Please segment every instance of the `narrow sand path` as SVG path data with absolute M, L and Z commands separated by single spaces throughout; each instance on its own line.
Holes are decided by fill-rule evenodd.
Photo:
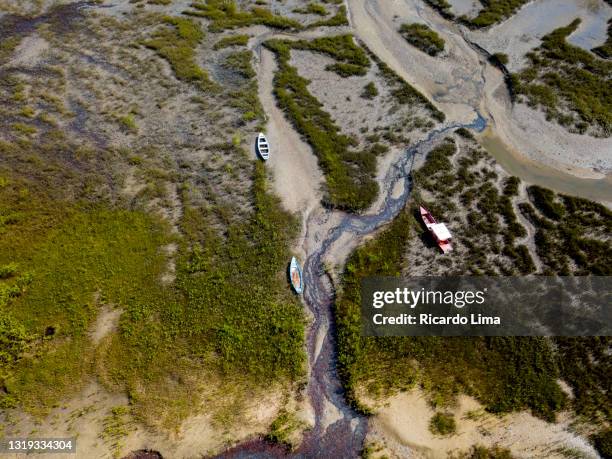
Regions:
M 271 155 L 266 164 L 271 168 L 274 177 L 273 182 L 275 191 L 281 198 L 284 205 L 288 211 L 302 213 L 303 221 L 307 220 L 308 214 L 321 202 L 321 188 L 323 181 L 323 176 L 318 166 L 317 159 L 309 145 L 304 141 L 285 117 L 284 113 L 278 108 L 273 92 L 273 80 L 277 66 L 273 53 L 263 48 L 259 48 L 258 76 L 259 86 L 259 97 L 268 119 L 266 133 L 271 146 Z

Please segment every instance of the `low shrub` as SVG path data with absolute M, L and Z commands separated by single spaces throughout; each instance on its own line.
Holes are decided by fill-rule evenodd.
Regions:
M 456 432 L 456 422 L 452 414 L 443 413 L 437 412 L 431 419 L 429 424 L 429 428 L 431 432 L 437 435 L 450 435 Z
M 399 32 L 408 42 L 423 52 L 428 54 L 431 56 L 435 56 L 444 50 L 445 44 L 444 40 L 434 31 L 424 24 L 416 23 L 407 24 L 405 23 L 400 26 Z

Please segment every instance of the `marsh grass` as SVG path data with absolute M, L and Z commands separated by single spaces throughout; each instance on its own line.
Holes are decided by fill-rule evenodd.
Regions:
M 469 19 L 462 16 L 461 21 L 473 28 L 481 28 L 490 26 L 512 16 L 519 8 L 525 4 L 529 0 L 488 0 L 483 3 L 483 7 L 474 18 Z
M 343 5 L 341 5 L 336 13 L 331 17 L 327 19 L 316 21 L 308 25 L 308 28 L 325 27 L 337 27 L 350 25 L 349 24 L 346 7 Z
M 414 219 L 414 207 L 403 211 L 376 237 L 355 250 L 348 258 L 342 277 L 342 290 L 335 303 L 337 330 L 339 370 L 350 401 L 358 409 L 368 413 L 368 408 L 361 405 L 356 393 L 363 390 L 371 396 L 384 397 L 419 384 L 427 392 L 434 406 L 444 407 L 453 401 L 457 393 L 466 393 L 479 399 L 489 412 L 500 413 L 525 409 L 546 420 L 553 420 L 559 410 L 570 406 L 578 413 L 605 427 L 610 418 L 609 402 L 604 375 L 609 365 L 610 338 L 583 338 L 557 339 L 509 337 L 491 338 L 393 337 L 367 338 L 360 336 L 361 278 L 371 276 L 397 276 L 419 260 L 411 259 L 407 248 L 423 229 Z M 469 220 L 472 225 L 486 225 L 472 231 L 481 247 L 490 234 L 508 243 L 526 234 L 514 213 L 510 200 L 517 199 L 520 181 L 510 176 L 500 182 L 501 193 L 483 183 L 497 180 L 482 168 L 483 152 L 477 149 L 458 161 L 458 170 L 450 160 L 456 152 L 454 142 L 449 139 L 430 152 L 424 166 L 414 173 L 416 207 L 425 191 L 449 204 L 443 208 L 432 202 L 425 203 L 435 214 L 443 217 L 455 193 L 461 194 L 460 206 L 472 206 L 479 199 L 478 212 L 487 214 L 484 219 Z M 561 196 L 545 189 L 530 189 L 529 196 L 533 204 L 521 207 L 538 231 L 550 234 L 548 250 L 555 256 L 569 257 L 578 250 L 575 271 L 563 271 L 563 264 L 539 255 L 547 274 L 605 274 L 611 250 L 602 242 L 608 240 L 609 212 L 601 205 L 585 200 Z M 521 255 L 520 243 L 499 250 L 499 254 L 508 257 L 516 271 L 523 271 L 530 252 Z M 477 261 L 480 269 L 488 273 L 486 258 L 474 261 L 471 247 L 461 267 L 448 267 L 451 272 L 467 273 Z M 577 394 L 573 401 L 567 399 L 555 381 L 560 377 L 569 383 Z M 457 132 L 463 142 L 473 142 L 468 132 Z M 469 243 L 469 233 L 459 237 L 461 245 Z M 472 196 L 467 188 L 475 186 L 480 190 Z M 493 220 L 499 224 L 488 227 L 485 223 Z M 563 237 L 585 238 L 583 242 Z M 450 193 L 448 197 L 437 196 L 441 193 Z M 595 250 L 587 257 L 587 249 Z
M 612 213 L 603 205 L 584 199 L 563 195 L 557 195 L 550 190 L 536 186 L 529 186 L 528 191 L 530 202 L 521 204 L 520 209 L 537 229 L 535 240 L 538 255 L 545 265 L 548 272 L 564 275 L 610 275 L 612 271 L 612 250 L 609 237 L 612 226 Z
M 197 84 L 202 90 L 209 90 L 213 86 L 207 74 L 195 61 L 195 48 L 204 37 L 204 33 L 196 22 L 185 18 L 165 17 L 164 22 L 167 26 L 156 32 L 152 39 L 144 42 L 144 45 L 154 50 L 170 64 L 177 78 L 181 80 Z
M 215 43 L 213 47 L 216 50 L 228 47 L 237 46 L 246 46 L 249 40 L 249 36 L 244 34 L 240 34 L 236 35 L 232 35 L 222 38 Z
M 233 52 L 226 57 L 222 64 L 225 67 L 233 70 L 242 77 L 247 79 L 251 79 L 255 77 L 256 73 L 251 63 L 252 58 L 252 54 L 250 50 L 246 50 L 240 51 Z
M 365 98 L 370 100 L 375 98 L 379 93 L 379 92 L 374 82 L 370 82 L 365 85 L 361 94 L 361 97 Z
M 260 388 L 273 382 L 298 380 L 304 372 L 303 336 L 304 320 L 301 306 L 286 285 L 284 273 L 289 254 L 289 245 L 298 227 L 294 219 L 281 209 L 279 200 L 269 193 L 264 165 L 251 163 L 253 214 L 229 224 L 225 235 L 219 234 L 208 214 L 217 210 L 188 204 L 181 224 L 185 234 L 177 260 L 177 279 L 174 287 L 163 287 L 158 280 L 167 263 L 160 248 L 171 240 L 167 227 L 159 220 L 138 211 L 128 211 L 50 202 L 45 198 L 24 193 L 21 182 L 5 180 L 0 195 L 0 213 L 3 217 L 0 264 L 4 276 L 0 283 L 10 285 L 12 293 L 1 306 L 0 341 L 7 344 L 0 355 L 0 377 L 5 390 L 0 398 L 3 407 L 19 406 L 40 417 L 62 399 L 79 390 L 95 376 L 109 389 L 129 391 L 134 415 L 147 424 L 170 428 L 198 408 L 202 391 L 200 375 L 224 385 L 230 380 L 243 381 L 242 387 Z M 89 338 L 100 303 L 112 304 L 123 311 L 116 331 L 94 346 Z M 31 280 L 19 284 L 21 277 Z
M 201 381 L 216 381 L 211 387 L 225 387 L 225 392 L 236 390 L 236 395 L 275 382 L 286 382 L 302 377 L 304 357 L 302 348 L 304 323 L 300 305 L 286 286 L 284 272 L 289 255 L 288 247 L 298 227 L 292 217 L 281 210 L 279 200 L 268 193 L 263 165 L 249 163 L 253 185 L 250 190 L 254 212 L 235 219 L 224 214 L 224 199 L 212 197 L 207 206 L 201 206 L 191 202 L 189 189 L 183 190 L 184 215 L 180 225 L 185 237 L 181 242 L 177 262 L 176 288 L 169 292 L 155 293 L 126 309 L 120 321 L 120 333 L 113 337 L 100 360 L 110 362 L 104 369 L 104 384 L 117 389 L 128 390 L 136 401 L 134 414 L 148 424 L 170 426 L 183 419 L 202 401 L 201 396 L 207 392 Z M 222 403 L 207 404 L 210 409 L 228 411 L 221 418 L 233 417 L 228 409 L 233 404 L 229 398 L 227 410 Z M 235 168 L 242 162 L 236 146 L 228 145 L 223 155 L 235 155 Z M 223 219 L 224 230 L 220 232 L 214 221 Z M 127 348 L 133 358 L 127 361 L 123 358 Z
M 414 23 L 410 24 L 401 24 L 399 31 L 403 38 L 411 44 L 423 52 L 428 54 L 431 56 L 436 56 L 444 50 L 445 42 L 437 33 L 424 24 Z
M 138 291 L 155 280 L 163 265 L 163 258 L 158 252 L 158 247 L 165 238 L 163 226 L 143 213 L 97 209 L 81 209 L 75 205 L 49 202 L 42 197 L 23 195 L 17 181 L 12 190 L 2 189 L 0 204 L 0 213 L 20 216 L 4 226 L 0 253 L 1 263 L 18 263 L 20 272 L 28 272 L 31 280 L 24 293 L 11 299 L 1 310 L 24 332 L 12 336 L 27 337 L 28 356 L 22 355 L 3 365 L 1 372 L 6 389 L 1 402 L 4 406 L 18 404 L 35 413 L 44 413 L 58 400 L 81 386 L 90 372 L 92 347 L 88 340 L 88 332 L 96 316 L 97 304 L 93 294 L 99 294 L 101 300 L 123 306 L 139 296 Z
M 612 71 L 612 63 L 601 59 L 578 47 L 568 43 L 566 39 L 580 24 L 581 20 L 577 19 L 567 26 L 559 28 L 543 37 L 541 46 L 526 55 L 530 66 L 511 77 L 514 89 L 529 106 L 539 108 L 545 112 L 547 119 L 556 121 L 570 131 L 604 137 L 612 136 L 612 81 L 609 77 Z
M 212 32 L 220 32 L 224 30 L 245 27 L 258 24 L 265 25 L 272 28 L 284 30 L 299 30 L 303 27 L 299 22 L 274 14 L 268 9 L 256 6 L 248 10 L 241 10 L 233 0 L 206 0 L 205 3 L 194 3 L 190 6 L 195 9 L 185 11 L 183 14 L 199 17 L 203 17 L 210 20 L 208 30 Z
M 367 208 L 375 198 L 379 188 L 373 178 L 375 171 L 375 156 L 370 152 L 352 152 L 353 143 L 350 138 L 340 133 L 340 129 L 334 122 L 329 114 L 321 109 L 321 104 L 308 90 L 308 81 L 298 75 L 297 70 L 289 64 L 291 50 L 294 46 L 300 49 L 313 49 L 365 65 L 368 58 L 359 52 L 349 36 L 340 36 L 337 41 L 340 46 L 334 48 L 336 41 L 333 37 L 319 40 L 315 43 L 302 41 L 297 43 L 278 40 L 269 40 L 263 44 L 276 54 L 279 68 L 274 78 L 274 92 L 279 104 L 297 129 L 313 148 L 326 178 L 327 195 L 326 200 L 328 205 L 351 211 L 357 211 Z
M 438 412 L 431 418 L 429 426 L 429 430 L 436 435 L 440 435 L 445 436 L 453 434 L 456 432 L 456 422 L 452 414 Z

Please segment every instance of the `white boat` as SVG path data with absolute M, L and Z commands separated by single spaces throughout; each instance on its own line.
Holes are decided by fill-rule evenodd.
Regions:
M 304 284 L 303 286 L 302 270 L 296 258 L 292 257 L 289 267 L 289 275 L 291 284 L 296 293 L 301 294 L 303 291 Z
M 265 161 L 269 159 L 270 149 L 267 139 L 263 133 L 259 133 L 257 139 L 257 151 L 261 158 Z

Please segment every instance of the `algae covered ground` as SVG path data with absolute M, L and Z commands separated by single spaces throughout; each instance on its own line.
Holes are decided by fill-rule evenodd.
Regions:
M 288 288 L 285 272 L 300 220 L 284 210 L 271 189 L 267 170 L 246 152 L 263 118 L 249 52 L 244 38 L 207 32 L 194 16 L 163 14 L 143 8 L 121 19 L 64 6 L 52 9 L 40 17 L 10 16 L 10 21 L 39 24 L 37 28 L 11 27 L 0 58 L 1 137 L 0 176 L 0 402 L 8 426 L 19 426 L 24 412 L 41 421 L 95 383 L 111 394 L 123 394 L 129 403 L 118 408 L 119 418 L 168 432 L 178 430 L 185 420 L 204 411 L 221 431 L 236 421 L 248 393 L 256 400 L 274 388 L 279 404 L 272 407 L 270 422 L 285 398 L 292 398 L 305 373 L 303 307 Z M 20 44 L 35 53 L 26 63 L 19 60 Z M 235 437 L 225 434 L 208 443 L 215 448 Z M 211 402 L 211 394 L 223 388 L 226 396 L 217 403 Z M 203 64 L 200 52 L 211 53 Z

